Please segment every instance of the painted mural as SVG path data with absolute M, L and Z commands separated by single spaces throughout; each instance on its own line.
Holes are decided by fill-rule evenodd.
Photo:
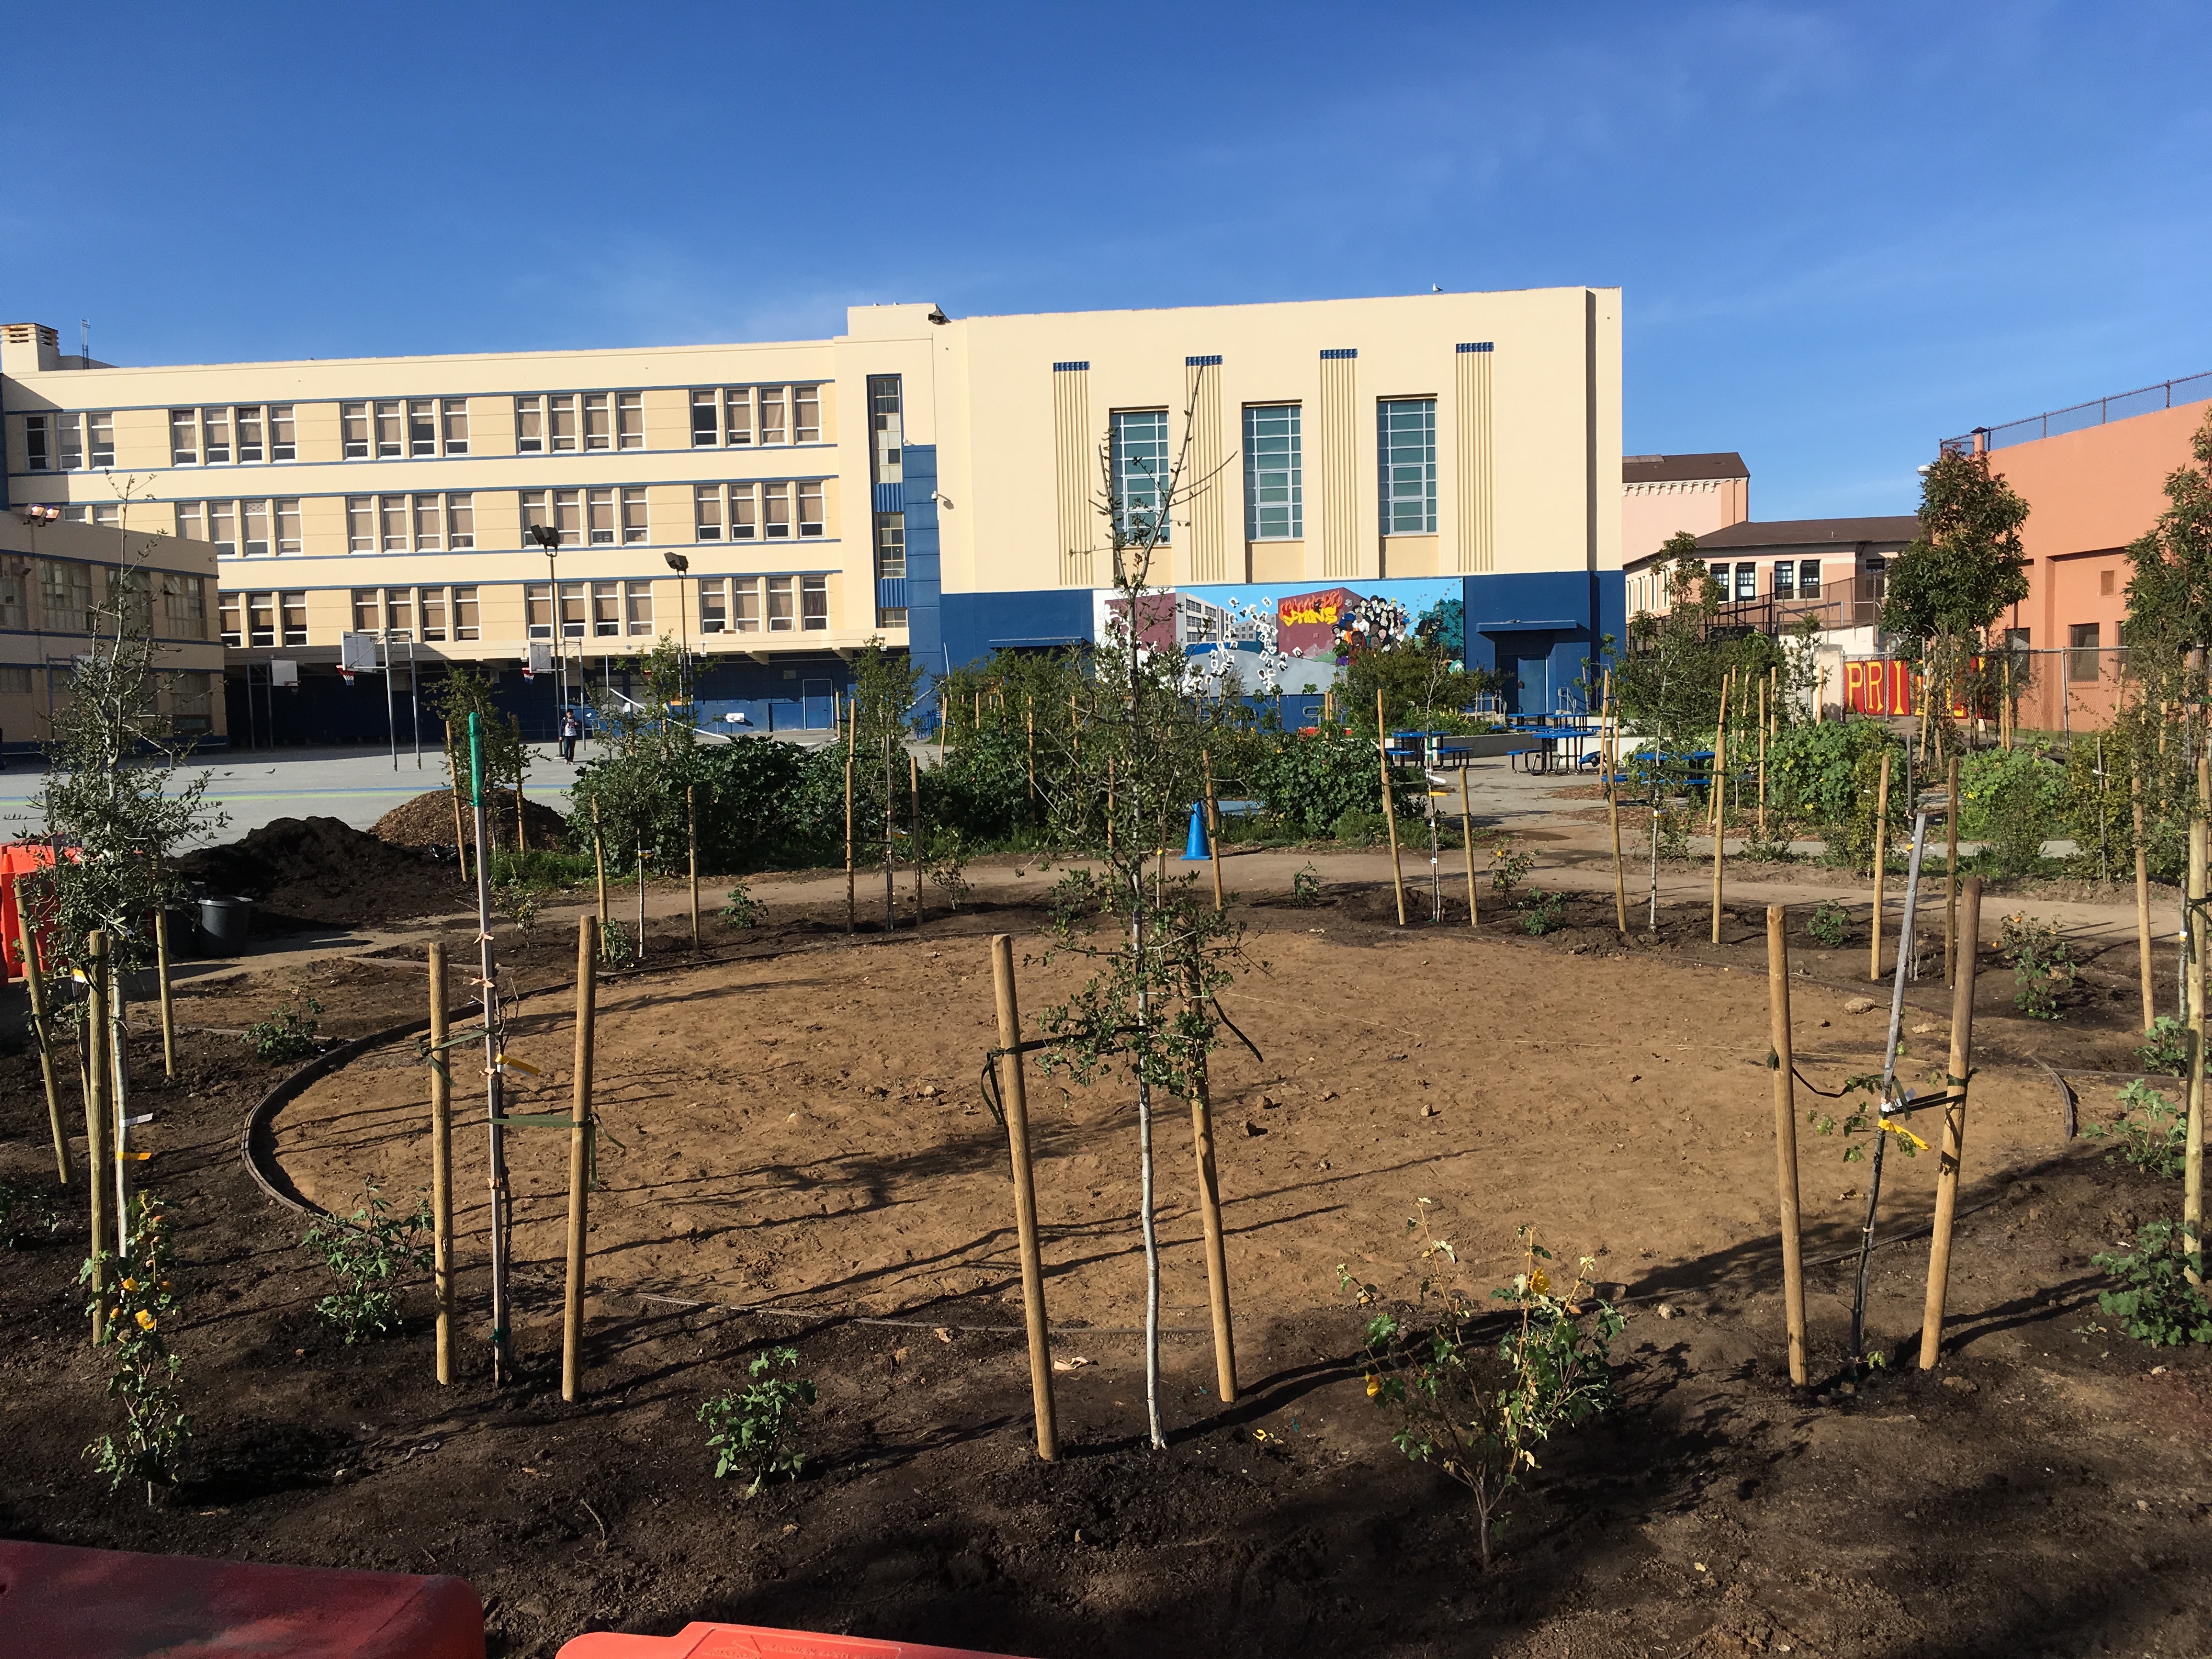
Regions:
M 1359 649 L 1418 636 L 1437 638 L 1457 656 L 1465 649 L 1464 583 L 1454 578 L 1343 582 L 1322 586 L 1277 584 L 1202 585 L 1146 592 L 1138 599 L 1138 642 L 1147 650 L 1181 650 L 1194 684 L 1218 690 L 1233 675 L 1242 690 L 1266 694 L 1322 690 L 1336 683 L 1343 665 Z M 1125 604 L 1111 589 L 1094 592 L 1094 637 L 1104 640 L 1124 625 Z

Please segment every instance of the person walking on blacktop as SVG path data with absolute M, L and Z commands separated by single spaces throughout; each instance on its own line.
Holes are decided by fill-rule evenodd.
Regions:
M 577 741 L 581 734 L 580 725 L 572 707 L 564 710 L 560 726 L 560 753 L 564 762 L 574 762 Z

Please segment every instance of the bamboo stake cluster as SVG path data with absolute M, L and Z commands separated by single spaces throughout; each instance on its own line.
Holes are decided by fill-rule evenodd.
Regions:
M 1869 981 L 1879 981 L 1881 977 L 1881 956 L 1884 913 L 1884 887 L 1886 871 L 1887 809 L 1893 756 L 1886 750 L 1881 757 L 1875 830 L 1872 914 L 1870 927 Z
M 1389 842 L 1397 923 L 1401 928 L 1407 923 L 1404 888 L 1388 752 L 1388 736 L 1383 716 L 1383 693 L 1378 686 L 1376 702 L 1378 733 L 1378 762 L 1383 810 Z
M 19 945 L 23 965 L 34 1039 L 38 1048 L 59 1184 L 66 1188 L 74 1180 L 63 1121 L 46 983 L 21 890 L 18 886 L 16 911 Z

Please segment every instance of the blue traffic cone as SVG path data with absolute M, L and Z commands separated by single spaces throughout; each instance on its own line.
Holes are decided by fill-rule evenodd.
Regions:
M 1184 861 L 1207 861 L 1211 856 L 1204 823 L 1202 803 L 1194 803 L 1192 809 L 1186 852 L 1182 856 Z

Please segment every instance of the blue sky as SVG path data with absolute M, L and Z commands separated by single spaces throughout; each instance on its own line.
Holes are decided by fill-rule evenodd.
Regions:
M 950 6 L 112 6 L 84 15 L 5 0 L 7 191 L 0 198 L 0 313 L 76 331 L 90 318 L 95 356 L 127 363 L 817 337 L 838 331 L 848 302 L 928 298 L 960 314 L 1590 283 L 1625 289 L 1627 451 L 1741 450 L 1760 519 L 1911 510 L 1917 465 L 1948 434 L 2212 368 L 2212 17 L 2202 5 Z

